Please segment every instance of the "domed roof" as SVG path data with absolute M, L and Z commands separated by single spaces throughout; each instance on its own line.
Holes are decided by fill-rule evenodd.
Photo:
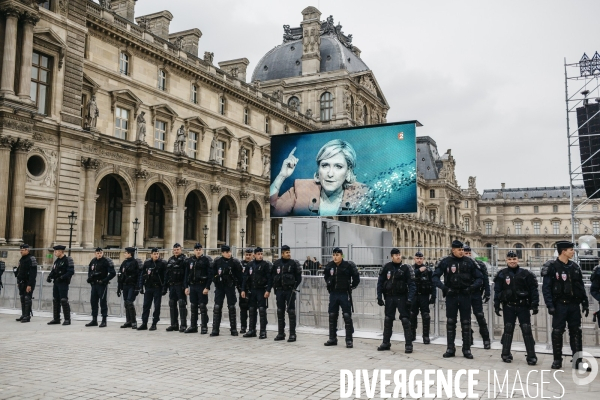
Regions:
M 264 56 L 256 66 L 252 76 L 252 81 L 267 81 L 294 77 L 302 75 L 302 57 L 303 49 L 301 28 L 290 28 L 287 24 L 284 28 L 284 43 L 275 47 Z M 330 17 L 322 23 L 320 50 L 320 72 L 326 72 L 340 70 L 346 70 L 351 73 L 369 70 L 368 66 L 352 51 L 352 35 L 345 36 L 341 30 L 341 25 L 333 26 L 333 17 Z

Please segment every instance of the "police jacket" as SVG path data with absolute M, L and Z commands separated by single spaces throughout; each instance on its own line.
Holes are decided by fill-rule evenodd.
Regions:
M 116 273 L 112 259 L 106 257 L 102 257 L 99 259 L 93 258 L 89 264 L 88 271 L 88 277 L 87 282 L 91 284 L 103 284 L 105 285 L 109 283 L 109 281 L 115 277 Z
M 118 284 L 118 289 L 122 290 L 124 286 L 134 286 L 139 287 L 140 275 L 143 265 L 142 261 L 137 258 L 131 257 L 124 260 L 121 264 L 119 269 Z
M 166 275 L 167 264 L 165 260 L 160 258 L 155 261 L 150 258 L 146 260 L 143 264 L 141 272 L 139 276 L 138 287 L 142 287 L 143 284 L 146 288 L 164 288 L 166 284 L 165 274 Z
M 36 284 L 37 271 L 38 267 L 36 259 L 32 254 L 28 254 L 19 258 L 18 266 L 15 271 L 15 276 L 18 284 L 20 285 L 25 284 L 32 287 Z
M 545 303 L 548 308 L 554 308 L 557 303 L 567 304 L 571 303 L 582 304 L 585 309 L 589 307 L 588 299 L 583 281 L 581 269 L 578 264 L 569 260 L 566 264 L 558 259 L 549 261 L 544 264 L 542 268 L 541 273 L 543 280 L 542 291 Z
M 408 296 L 408 301 L 412 302 L 416 293 L 415 274 L 415 270 L 409 265 L 399 263 L 389 262 L 383 266 L 380 271 L 377 284 L 377 297 L 381 298 L 382 294 L 386 296 Z
M 590 277 L 591 284 L 590 293 L 594 299 L 595 299 L 600 302 L 600 265 L 599 265 L 594 268 L 592 273 Z
M 272 266 L 270 262 L 263 260 L 259 261 L 255 260 L 248 263 L 243 276 L 242 291 L 261 290 L 271 291 L 273 284 Z
M 300 284 L 302 280 L 302 274 L 301 267 L 298 261 L 293 259 L 286 259 L 280 258 L 274 262 L 272 267 L 273 283 L 273 288 L 286 290 L 295 290 Z
M 433 274 L 432 279 L 434 285 L 441 289 L 446 293 L 449 288 L 454 292 L 464 294 L 477 292 L 482 284 L 482 275 L 479 269 L 471 258 L 465 256 L 461 258 L 451 255 L 442 259 L 437 266 Z M 440 279 L 443 275 L 445 281 L 442 283 Z
M 65 283 L 70 284 L 71 278 L 74 274 L 74 264 L 73 259 L 69 256 L 63 255 L 63 258 L 56 258 L 53 265 L 49 278 L 54 280 L 54 283 Z
M 225 258 L 221 256 L 216 258 L 213 264 L 213 280 L 215 287 L 221 289 L 229 287 L 241 287 L 243 278 L 242 275 L 242 266 L 239 260 L 233 257 Z
M 494 302 L 497 307 L 501 303 L 513 306 L 520 306 L 524 307 L 537 308 L 539 304 L 538 282 L 536 276 L 528 270 L 518 267 L 512 268 L 508 267 L 498 271 L 494 279 Z
M 326 282 L 328 291 L 338 293 L 346 293 L 357 287 L 360 281 L 360 277 L 356 265 L 352 262 L 344 260 L 338 265 L 333 261 L 329 262 L 324 269 L 324 278 Z
M 473 260 L 480 271 L 482 275 L 482 285 L 480 288 L 480 293 L 485 295 L 486 297 L 490 297 L 490 290 L 489 275 L 486 264 L 482 261 L 473 259 Z
M 186 268 L 185 271 L 185 280 L 184 285 L 186 289 L 190 285 L 200 285 L 209 290 L 213 276 L 213 261 L 211 257 L 204 255 L 200 256 L 199 258 L 194 255 L 185 261 Z
M 424 265 L 419 265 L 415 264 L 413 265 L 417 294 L 422 295 L 431 295 L 433 299 L 436 298 L 436 291 L 432 281 L 433 270 L 431 267 Z M 423 266 L 427 269 L 422 272 L 420 270 Z
M 179 285 L 183 285 L 185 280 L 186 266 L 186 258 L 182 253 L 178 256 L 172 256 L 167 260 L 166 281 L 168 286 Z

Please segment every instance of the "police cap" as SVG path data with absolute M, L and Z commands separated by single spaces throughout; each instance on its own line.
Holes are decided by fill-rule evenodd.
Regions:
M 423 253 L 419 251 L 415 253 L 415 257 L 422 257 L 420 258 L 424 257 Z
M 53 247 L 53 250 L 63 250 L 63 252 L 66 248 L 66 246 L 62 245 L 57 245 Z
M 463 244 L 462 242 L 458 240 L 454 240 L 451 245 L 452 248 L 463 248 Z
M 264 252 L 263 251 L 263 249 L 261 247 L 257 247 L 254 249 L 254 253 Z
M 391 255 L 398 254 L 400 254 L 400 250 L 396 248 L 393 248 L 390 252 Z
M 222 245 L 221 248 L 221 252 L 229 252 L 231 251 L 230 246 L 226 245 Z
M 194 246 L 194 249 L 202 249 L 202 244 L 198 243 L 197 242 Z
M 341 248 L 337 247 L 335 248 L 334 248 L 332 253 L 335 254 L 342 254 L 343 256 L 343 252 Z
M 20 245 L 20 249 L 28 249 L 31 247 L 28 244 L 24 243 Z
M 512 250 L 509 250 L 507 253 L 506 257 L 509 258 L 516 258 L 518 257 L 516 252 Z
M 290 251 L 291 249 L 288 245 L 284 245 L 281 247 L 281 251 Z
M 134 255 L 136 250 L 134 247 L 126 247 L 125 250 L 125 252 L 130 253 L 128 254 Z

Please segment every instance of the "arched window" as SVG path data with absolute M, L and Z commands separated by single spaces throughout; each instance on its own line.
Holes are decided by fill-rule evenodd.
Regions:
M 294 110 L 298 111 L 299 113 L 300 109 L 300 101 L 298 97 L 294 96 L 293 96 L 288 99 L 288 106 Z
M 430 189 L 430 198 L 433 198 L 431 199 L 435 198 L 435 189 Z
M 541 257 L 542 255 L 542 250 L 543 246 L 541 244 L 537 243 L 535 243 L 533 247 L 534 247 L 535 251 L 535 257 Z
M 146 196 L 148 218 L 147 219 L 147 238 L 163 238 L 164 216 L 164 208 L 165 202 L 164 195 L 161 188 L 157 184 L 153 184 L 149 189 Z
M 321 95 L 320 100 L 320 121 L 327 121 L 331 120 L 333 111 L 333 98 L 330 92 L 326 92 Z
M 525 247 L 520 243 L 516 243 L 514 247 L 515 247 L 517 255 L 518 258 L 521 259 L 523 258 L 523 250 L 521 250 Z
M 185 203 L 184 220 L 184 240 L 197 240 L 197 234 L 196 230 L 197 226 L 197 218 L 199 206 L 197 197 L 194 193 L 190 193 L 187 198 Z
M 120 185 L 117 180 L 110 176 L 106 178 L 106 183 L 108 186 L 108 201 L 107 224 L 107 229 L 106 234 L 109 236 L 121 236 L 122 207 L 122 197 L 123 197 Z

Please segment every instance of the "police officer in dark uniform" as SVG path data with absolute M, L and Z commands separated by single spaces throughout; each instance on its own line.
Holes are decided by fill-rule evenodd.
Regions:
M 227 297 L 227 301 L 230 324 L 230 331 L 232 336 L 238 336 L 236 324 L 236 288 L 241 287 L 243 278 L 242 275 L 242 267 L 240 261 L 232 257 L 230 246 L 224 245 L 221 248 L 222 256 L 215 259 L 213 266 L 213 281 L 215 285 L 215 292 L 213 314 L 213 321 L 212 330 L 210 336 L 219 336 L 219 332 L 222 314 L 222 310 L 225 297 Z
M 247 329 L 248 318 L 249 302 L 249 296 L 245 297 L 241 296 L 242 287 L 240 285 L 239 292 L 240 323 L 241 324 L 240 331 L 241 334 L 245 334 Z M 242 269 L 242 275 L 244 275 L 247 266 L 253 259 L 253 251 L 251 248 L 247 248 L 244 253 L 244 257 L 241 261 Z
M 38 267 L 36 259 L 30 252 L 28 244 L 20 244 L 20 251 L 21 257 L 18 264 L 14 271 L 18 287 L 22 310 L 22 315 L 15 320 L 24 323 L 30 322 L 32 303 L 32 297 L 35 287 Z
M 92 321 L 84 326 L 89 327 L 98 325 L 97 319 L 98 315 L 98 301 L 100 305 L 102 319 L 101 323 L 99 327 L 102 328 L 107 326 L 106 318 L 108 313 L 107 296 L 107 288 L 110 280 L 114 278 L 116 273 L 112 259 L 104 257 L 102 248 L 98 247 L 95 251 L 95 257 L 89 264 L 87 281 L 91 286 L 91 295 Z
M 437 290 L 432 282 L 433 269 L 428 266 L 424 265 L 424 257 L 422 252 L 418 251 L 414 257 L 415 264 L 413 266 L 415 278 L 416 290 L 415 300 L 412 302 L 410 322 L 412 330 L 412 339 L 416 340 L 416 331 L 418 322 L 417 318 L 420 311 L 423 325 L 422 329 L 423 337 L 423 344 L 430 344 L 430 323 L 431 321 L 429 305 L 435 303 L 436 295 Z
M 590 293 L 594 299 L 596 299 L 599 303 L 600 301 L 600 265 L 599 265 L 595 267 L 594 268 L 590 277 L 591 284 Z
M 167 266 L 166 279 L 169 290 L 169 304 L 171 325 L 165 329 L 170 332 L 173 331 L 185 332 L 187 328 L 187 297 L 185 293 L 185 289 L 186 257 L 182 253 L 182 249 L 179 243 L 173 244 L 173 254 L 167 262 Z M 178 306 L 179 310 L 180 324 L 178 322 Z
M 137 329 L 136 311 L 134 303 L 136 298 L 140 291 L 139 281 L 143 264 L 141 260 L 135 257 L 136 249 L 132 247 L 126 247 L 124 255 L 125 258 L 121 264 L 118 274 L 118 283 L 117 296 L 119 297 L 123 294 L 124 305 L 126 314 L 126 322 L 119 328 L 128 328 Z
M 268 301 L 273 283 L 272 270 L 272 264 L 263 259 L 263 249 L 257 246 L 254 250 L 254 260 L 249 263 L 244 272 L 242 287 L 241 298 L 248 299 L 250 323 L 248 332 L 242 337 L 256 337 L 257 309 L 260 316 L 260 330 L 259 339 L 266 339 L 267 313 Z
M 468 246 L 464 246 L 464 256 L 471 258 L 479 269 L 482 275 L 482 285 L 479 291 L 471 294 L 471 301 L 472 311 L 476 318 L 478 323 L 480 334 L 483 340 L 484 349 L 491 349 L 491 343 L 489 331 L 483 308 L 483 303 L 488 304 L 490 297 L 490 292 L 489 275 L 485 263 L 479 260 L 472 259 L 472 249 Z M 473 343 L 473 330 L 471 330 L 471 343 Z
M 166 279 L 166 272 L 167 264 L 165 260 L 161 258 L 158 248 L 151 248 L 151 258 L 145 261 L 143 264 L 142 270 L 139 276 L 138 286 L 141 290 L 140 291 L 144 296 L 143 300 L 142 323 L 136 330 L 146 330 L 152 304 L 154 302 L 153 320 L 149 330 L 154 332 L 157 328 L 156 326 L 160 319 L 160 313 L 162 298 L 167 292 Z
M 334 248 L 332 258 L 334 259 L 326 265 L 324 269 L 324 276 L 329 294 L 329 305 L 328 309 L 329 317 L 329 340 L 323 344 L 326 346 L 332 346 L 337 345 L 337 324 L 339 316 L 339 308 L 342 308 L 343 317 L 345 324 L 346 337 L 345 339 L 347 348 L 353 348 L 353 339 L 352 335 L 354 331 L 351 313 L 353 308 L 352 301 L 352 291 L 358 286 L 360 279 L 357 267 L 353 262 L 343 260 L 343 251 L 339 248 Z
M 539 298 L 537 277 L 528 270 L 519 267 L 517 254 L 512 250 L 507 253 L 506 260 L 508 267 L 498 271 L 494 279 L 494 306 L 496 315 L 501 316 L 500 311 L 504 311 L 504 332 L 502 338 L 502 350 L 501 357 L 504 362 L 510 363 L 513 358 L 510 351 L 516 321 L 518 317 L 526 349 L 526 358 L 528 365 L 535 365 L 537 361 L 535 350 L 535 342 L 532 334 L 530 312 L 534 315 L 538 313 Z
M 299 286 L 302 280 L 302 273 L 300 263 L 296 260 L 291 258 L 291 248 L 284 244 L 281 248 L 281 258 L 275 261 L 272 268 L 273 280 L 273 287 L 275 291 L 276 298 L 278 325 L 278 333 L 274 339 L 276 341 L 280 341 L 285 339 L 285 313 L 287 309 L 289 323 L 289 335 L 288 342 L 293 342 L 297 340 L 296 331 L 296 312 L 295 303 L 297 287 Z
M 194 255 L 186 260 L 185 264 L 187 264 L 185 280 L 185 294 L 190 296 L 190 306 L 191 316 L 190 327 L 186 329 L 185 333 L 198 333 L 198 317 L 200 308 L 201 322 L 201 334 L 205 334 L 209 331 L 207 327 L 208 321 L 208 316 L 207 309 L 209 289 L 212 281 L 213 273 L 213 262 L 212 258 L 203 254 L 203 249 L 201 243 L 196 243 L 194 247 Z
M 54 250 L 55 260 L 51 271 L 47 278 L 48 283 L 53 282 L 53 319 L 47 325 L 60 324 L 60 306 L 62 306 L 64 317 L 64 321 L 62 325 L 71 325 L 70 312 L 70 306 L 68 300 L 68 291 L 71 278 L 74 274 L 74 263 L 72 258 L 63 254 L 67 246 L 58 245 L 53 247 Z
M 2 278 L 2 276 L 5 271 L 5 262 L 0 260 L 0 294 L 3 287 Z
M 447 351 L 443 354 L 444 358 L 455 357 L 455 344 L 457 317 L 460 311 L 460 316 L 463 344 L 462 351 L 465 358 L 472 359 L 473 357 L 470 349 L 471 343 L 471 294 L 479 291 L 482 281 L 482 275 L 472 258 L 464 257 L 463 243 L 455 239 L 452 243 L 452 254 L 440 261 L 433 274 L 432 280 L 435 285 L 442 290 L 446 299 L 447 335 Z M 444 283 L 439 279 L 444 276 Z
M 554 359 L 551 369 L 560 369 L 562 365 L 563 332 L 568 325 L 571 350 L 575 354 L 583 349 L 581 323 L 582 317 L 579 308 L 580 303 L 586 318 L 589 313 L 589 304 L 582 277 L 581 269 L 578 264 L 569 260 L 574 256 L 574 244 L 567 241 L 560 241 L 556 243 L 558 259 L 546 262 L 543 266 L 541 273 L 543 280 L 542 291 L 545 303 L 549 314 L 553 316 L 552 323 L 553 330 L 551 335 Z M 575 366 L 578 367 L 582 359 L 578 359 Z
M 415 297 L 416 290 L 414 269 L 410 266 L 402 263 L 402 257 L 398 248 L 393 248 L 390 253 L 392 260 L 383 266 L 378 277 L 377 288 L 377 301 L 380 306 L 385 306 L 385 315 L 383 337 L 383 343 L 376 349 L 379 351 L 390 350 L 391 346 L 390 339 L 392 334 L 393 324 L 395 318 L 396 310 L 398 310 L 403 327 L 405 339 L 405 353 L 412 353 L 413 349 L 412 342 L 414 339 L 410 322 L 410 310 Z

